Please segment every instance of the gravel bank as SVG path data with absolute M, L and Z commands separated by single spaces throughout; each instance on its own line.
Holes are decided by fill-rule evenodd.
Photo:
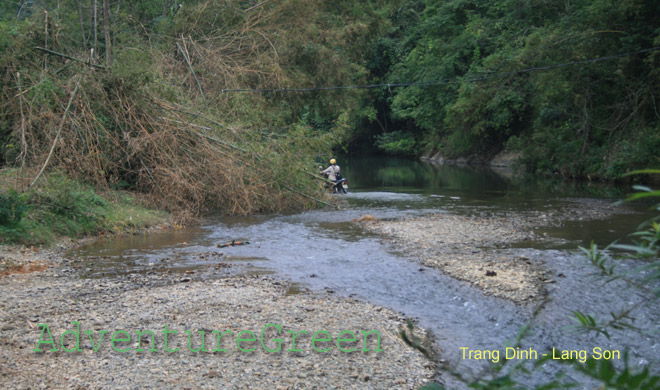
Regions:
M 366 218 L 358 220 L 367 230 L 383 235 L 394 247 L 419 260 L 423 265 L 440 269 L 449 275 L 458 279 L 467 281 L 483 289 L 486 293 L 520 302 L 534 299 L 544 294 L 544 283 L 551 281 L 541 265 L 509 249 L 498 249 L 499 246 L 533 238 L 533 233 L 528 231 L 529 223 L 512 218 L 495 217 L 463 216 L 444 214 L 435 214 L 430 216 L 388 221 L 370 220 Z
M 23 256 L 26 263 L 51 264 L 45 271 L 0 277 L 0 381 L 2 387 L 19 389 L 58 388 L 91 389 L 95 388 L 282 389 L 347 389 L 378 388 L 416 389 L 431 379 L 435 365 L 416 350 L 405 344 L 399 334 L 406 325 L 405 318 L 387 309 L 326 293 L 292 293 L 286 283 L 258 276 L 226 276 L 215 280 L 193 281 L 180 275 L 152 274 L 100 279 L 79 279 L 68 261 L 55 252 L 9 251 L 5 248 L 0 256 Z M 65 331 L 75 330 L 80 326 L 80 351 L 64 352 L 59 340 Z M 236 341 L 239 331 L 253 331 L 257 340 L 240 342 L 240 348 L 253 352 L 241 351 Z M 345 350 L 357 348 L 355 352 L 344 352 L 338 349 L 337 338 L 352 338 L 343 330 L 355 331 L 358 340 L 338 344 Z M 367 352 L 360 352 L 364 347 L 363 333 L 374 330 L 380 335 L 382 352 L 377 352 L 377 337 L 374 332 L 367 336 Z M 326 331 L 333 341 L 312 343 L 315 331 Z M 64 337 L 64 348 L 76 349 L 76 335 L 70 333 Z M 213 352 L 191 352 L 201 344 L 201 331 L 205 332 L 205 351 L 226 350 Z M 167 347 L 171 352 L 165 351 L 164 326 L 179 333 L 169 335 Z M 258 341 L 262 331 L 267 324 L 281 325 L 281 334 L 272 325 L 264 331 L 264 346 Z M 51 339 L 40 324 L 46 324 L 55 344 L 37 344 Z M 112 342 L 113 333 L 120 330 L 128 332 L 115 334 L 116 339 L 130 337 L 130 341 Z M 277 349 L 276 337 L 282 339 L 281 352 L 268 352 L 264 349 Z M 304 330 L 309 333 L 296 335 L 295 346 L 290 331 L 298 333 Z M 218 344 L 217 334 L 232 330 L 221 338 Z M 137 331 L 147 334 L 138 342 Z M 417 335 L 424 336 L 423 329 L 414 329 Z M 242 339 L 251 339 L 250 333 L 242 333 Z M 315 339 L 325 339 L 326 334 L 320 333 Z M 49 352 L 33 352 L 36 347 Z M 186 331 L 191 331 L 191 346 Z M 108 331 L 100 341 L 102 330 Z M 55 347 L 61 351 L 50 352 Z
M 513 243 L 529 240 L 544 240 L 548 238 L 537 236 L 532 230 L 538 226 L 560 226 L 567 221 L 598 220 L 623 211 L 630 212 L 625 205 L 619 205 L 607 200 L 571 198 L 565 200 L 561 206 L 549 207 L 543 210 L 530 210 L 522 212 L 502 212 L 498 213 L 484 212 L 466 215 L 439 214 L 395 220 L 378 220 L 368 215 L 354 221 L 361 224 L 365 229 L 383 236 L 393 247 L 418 260 L 421 264 L 438 269 L 457 279 L 466 281 L 482 289 L 485 293 L 519 302 L 533 301 L 546 295 L 546 285 L 564 275 L 548 273 L 542 260 L 527 257 L 526 251 L 508 247 Z

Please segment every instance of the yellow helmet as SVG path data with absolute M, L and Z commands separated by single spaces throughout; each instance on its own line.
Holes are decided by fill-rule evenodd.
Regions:
M 334 158 L 330 160 L 330 164 L 334 165 L 335 163 L 336 165 L 336 161 Z

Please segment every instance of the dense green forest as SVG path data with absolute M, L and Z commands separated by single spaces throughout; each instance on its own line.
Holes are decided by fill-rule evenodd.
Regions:
M 439 153 L 446 157 L 477 156 L 484 160 L 503 150 L 519 153 L 527 171 L 569 177 L 616 178 L 630 169 L 659 166 L 660 143 L 660 42 L 660 3 L 654 0 L 511 0 L 491 1 L 441 0 L 349 1 L 344 0 L 210 1 L 32 0 L 0 3 L 0 167 L 19 169 L 23 182 L 30 184 L 44 167 L 94 185 L 145 192 L 164 209 L 196 211 L 210 206 L 237 214 L 305 207 L 313 204 L 314 170 L 334 153 L 387 153 L 412 156 Z M 369 88 L 347 88 L 298 91 L 294 88 L 373 86 Z
M 425 2 L 418 14 L 420 23 L 403 30 L 403 39 L 396 39 L 386 46 L 397 48 L 386 77 L 389 82 L 447 80 L 442 86 L 399 88 L 388 101 L 391 117 L 409 124 L 394 140 L 384 144 L 397 151 L 414 144 L 430 150 L 439 150 L 449 157 L 473 154 L 487 155 L 506 149 L 521 153 L 529 171 L 560 174 L 569 177 L 588 175 L 613 178 L 633 168 L 658 165 L 660 145 L 660 109 L 657 104 L 660 79 L 660 51 L 633 53 L 660 46 L 660 3 L 652 0 L 611 1 L 607 0 L 550 1 L 518 0 L 477 2 L 453 0 Z M 557 68 L 527 72 L 523 70 L 553 66 Z

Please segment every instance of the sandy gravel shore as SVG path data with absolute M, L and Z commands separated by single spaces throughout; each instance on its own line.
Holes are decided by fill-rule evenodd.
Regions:
M 527 225 L 510 218 L 493 217 L 463 216 L 444 214 L 435 214 L 429 216 L 386 221 L 363 219 L 359 221 L 368 230 L 383 235 L 394 248 L 401 250 L 427 266 L 439 269 L 453 277 L 470 282 L 490 294 L 522 302 L 536 298 L 544 293 L 544 282 L 548 277 L 540 265 L 513 250 L 496 249 L 501 245 L 532 238 L 533 234 L 526 229 Z
M 401 340 L 400 330 L 406 327 L 406 319 L 390 310 L 327 293 L 311 293 L 289 294 L 286 283 L 262 277 L 231 276 L 205 281 L 191 281 L 178 275 L 151 274 L 109 279 L 80 279 L 69 263 L 56 252 L 24 250 L 20 252 L 4 248 L 0 256 L 29 264 L 51 265 L 48 269 L 37 272 L 0 277 L 0 382 L 4 388 L 25 389 L 56 388 L 89 389 L 99 388 L 254 389 L 416 389 L 431 379 L 435 364 Z M 357 349 L 354 353 L 339 350 L 337 339 L 352 339 L 344 330 L 356 332 L 356 340 L 339 343 L 344 350 Z M 66 331 L 79 331 L 81 351 L 65 352 L 62 347 L 74 350 L 78 347 L 76 334 L 71 332 L 62 337 Z M 205 352 L 191 352 L 200 347 L 201 332 L 205 333 Z M 167 348 L 173 352 L 165 350 L 165 326 L 178 334 L 170 333 Z M 376 333 L 368 333 L 365 346 L 363 334 L 375 330 L 380 337 L 380 352 L 374 351 L 378 348 Z M 282 338 L 281 352 L 267 352 L 278 348 L 277 338 Z M 415 328 L 416 335 L 424 336 L 424 330 Z M 240 331 L 253 331 L 256 340 L 251 340 L 251 335 Z M 294 347 L 291 331 L 297 333 Z M 264 345 L 259 341 L 264 330 Z M 47 352 L 33 352 L 37 347 Z M 137 331 L 147 335 L 138 338 Z M 216 336 L 223 331 L 219 343 Z M 153 340 L 147 331 L 155 333 Z M 191 332 L 190 346 L 187 331 Z M 117 341 L 128 337 L 131 341 Z
M 380 220 L 367 216 L 354 220 L 367 230 L 381 235 L 394 249 L 402 252 L 424 265 L 441 270 L 454 278 L 466 281 L 478 287 L 488 294 L 505 298 L 521 303 L 535 300 L 546 295 L 546 284 L 554 283 L 557 276 L 548 272 L 542 260 L 528 257 L 527 251 L 510 247 L 513 243 L 529 240 L 546 240 L 533 232 L 536 226 L 559 226 L 568 221 L 599 220 L 628 209 L 609 200 L 581 199 L 565 199 L 561 206 L 539 210 L 505 213 L 476 212 L 471 215 L 458 215 L 443 213 L 393 220 Z

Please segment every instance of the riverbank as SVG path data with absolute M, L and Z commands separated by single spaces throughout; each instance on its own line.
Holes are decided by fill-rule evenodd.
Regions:
M 494 155 L 490 154 L 478 155 L 472 155 L 456 158 L 446 158 L 442 152 L 430 153 L 420 156 L 420 160 L 426 162 L 433 164 L 440 165 L 446 164 L 451 165 L 462 165 L 483 166 L 487 166 L 494 169 L 500 168 L 507 169 L 513 172 L 516 171 L 524 172 L 524 167 L 521 163 L 522 154 L 520 153 L 502 151 Z
M 417 389 L 433 376 L 434 364 L 403 341 L 399 332 L 407 327 L 406 319 L 391 310 L 333 295 L 331 291 L 319 293 L 294 293 L 286 283 L 260 276 L 235 276 L 227 268 L 210 264 L 216 277 L 205 280 L 192 280 L 187 274 L 163 273 L 132 274 L 122 277 L 91 279 L 80 279 L 76 270 L 78 260 L 67 259 L 57 250 L 34 250 L 27 248 L 18 254 L 27 258 L 26 263 L 45 265 L 39 272 L 13 274 L 0 278 L 0 375 L 5 386 L 13 388 L 214 388 L 255 389 L 350 388 Z M 59 343 L 65 331 L 77 331 L 80 326 L 80 351 L 64 352 L 77 349 L 75 333 L 64 336 L 64 346 Z M 281 337 L 274 326 L 266 328 L 264 345 L 260 341 L 260 334 L 268 324 L 281 325 Z M 139 341 L 135 331 L 155 333 L 155 343 L 146 335 Z M 200 347 L 201 332 L 205 332 L 205 352 L 192 352 Z M 178 331 L 165 342 L 163 330 L 167 329 Z M 267 352 L 277 348 L 277 338 L 283 339 L 281 352 Z M 352 339 L 351 333 L 341 331 L 355 331 L 355 340 L 338 343 L 338 339 Z M 113 336 L 117 339 L 129 337 L 130 341 L 111 343 Z M 423 329 L 415 328 L 415 335 L 425 338 Z M 251 340 L 250 333 L 240 331 L 252 331 L 257 339 Z M 218 331 L 225 337 L 218 344 Z M 38 342 L 50 340 L 50 332 L 54 344 Z M 189 346 L 186 330 L 192 334 Z M 33 352 L 38 347 L 47 352 Z M 105 329 L 105 340 L 99 338 Z M 298 333 L 293 340 L 291 331 Z
M 100 189 L 70 178 L 63 174 L 55 173 L 43 178 L 35 186 L 30 186 L 26 175 L 22 174 L 16 169 L 2 169 L 0 173 L 0 238 L 0 244 L 21 244 L 29 246 L 61 246 L 72 245 L 71 240 L 120 234 L 131 234 L 174 225 L 174 218 L 167 212 L 148 207 L 145 196 L 136 192 L 119 191 L 107 188 Z

